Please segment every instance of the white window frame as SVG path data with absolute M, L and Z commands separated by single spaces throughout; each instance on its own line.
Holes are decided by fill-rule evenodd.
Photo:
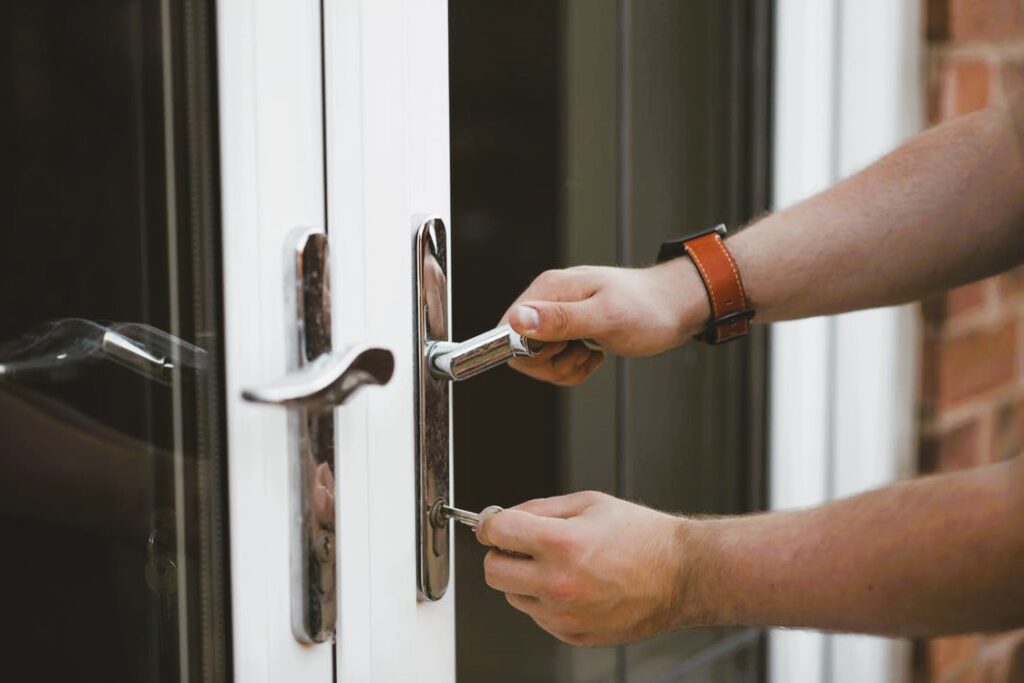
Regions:
M 772 509 L 783 509 L 816 504 L 878 486 L 912 473 L 916 452 L 916 398 L 919 339 L 917 307 L 905 306 L 777 324 L 772 329 L 771 364 L 770 484 Z M 774 206 L 780 209 L 828 187 L 884 154 L 923 126 L 924 68 L 921 3 L 917 0 L 777 0 L 776 13 Z M 909 646 L 903 641 L 798 631 L 775 631 L 770 637 L 770 677 L 780 683 L 903 682 L 909 677 Z

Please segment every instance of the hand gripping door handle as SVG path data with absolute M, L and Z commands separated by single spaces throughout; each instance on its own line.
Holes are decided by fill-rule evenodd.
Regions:
M 416 400 L 416 463 L 417 499 L 416 503 L 417 561 L 417 587 L 420 598 L 431 602 L 444 596 L 449 582 L 450 566 L 450 535 L 446 517 L 431 514 L 432 510 L 451 505 L 450 486 L 450 400 L 452 382 L 466 379 L 503 364 L 516 357 L 533 356 L 543 347 L 543 343 L 523 337 L 505 324 L 461 343 L 455 343 L 450 340 L 449 300 L 449 247 L 447 229 L 443 219 L 430 217 L 420 223 L 416 233 L 414 257 L 416 271 L 415 296 L 416 331 L 417 339 L 414 343 L 417 393 Z
M 288 293 L 291 324 L 288 374 L 271 383 L 244 390 L 241 395 L 248 401 L 285 407 L 289 417 L 289 503 L 291 524 L 290 537 L 291 624 L 294 637 L 302 643 L 320 643 L 334 640 L 337 619 L 336 560 L 334 506 L 334 407 L 342 405 L 364 386 L 388 384 L 394 371 L 394 357 L 389 349 L 357 344 L 338 351 L 332 350 L 327 235 L 303 228 L 293 233 L 287 253 L 292 264 Z
M 428 341 L 426 351 L 428 371 L 436 378 L 457 381 L 466 379 L 503 364 L 517 357 L 528 357 L 536 355 L 544 346 L 544 342 L 529 339 L 515 332 L 509 325 L 505 324 L 460 343 L 455 343 L 444 341 Z

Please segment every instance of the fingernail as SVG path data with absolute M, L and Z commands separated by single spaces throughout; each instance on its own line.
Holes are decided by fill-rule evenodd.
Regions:
M 523 331 L 528 332 L 536 331 L 540 323 L 538 311 L 534 308 L 522 305 L 517 307 L 516 316 Z

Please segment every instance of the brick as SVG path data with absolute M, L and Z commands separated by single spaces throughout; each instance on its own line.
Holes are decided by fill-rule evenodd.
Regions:
M 998 388 L 1012 384 L 1016 378 L 1016 321 L 1009 321 L 995 327 L 971 331 L 948 339 L 932 340 L 926 343 L 924 377 L 926 389 L 932 396 L 924 396 L 925 402 L 941 410 L 960 404 Z
M 987 61 L 975 58 L 958 58 L 947 61 L 940 66 L 940 88 L 938 117 L 943 120 L 982 109 L 990 104 L 992 69 Z
M 990 40 L 1004 40 L 1018 37 L 1024 30 L 1024 5 L 1018 0 L 948 0 L 948 16 L 947 39 L 957 43 Z
M 989 285 L 984 281 L 962 286 L 944 293 L 936 294 L 928 297 L 922 301 L 922 312 L 925 322 L 932 327 L 939 327 L 950 319 L 966 313 L 973 313 L 983 308 L 987 301 Z
M 976 638 L 972 636 L 955 636 L 933 639 L 929 644 L 929 657 L 928 662 L 931 679 L 935 681 L 948 677 L 955 671 L 964 670 L 973 660 L 977 650 Z
M 999 410 L 996 417 L 996 424 L 993 447 L 993 457 L 1002 460 L 1013 458 L 1024 453 L 1024 398 L 1003 406 Z
M 925 437 L 922 441 L 920 453 L 920 469 L 926 473 L 960 470 L 970 468 L 986 462 L 986 454 L 982 452 L 982 434 L 983 426 L 979 420 L 975 419 L 944 434 Z
M 949 39 L 949 10 L 950 0 L 927 0 L 926 15 L 927 37 L 930 42 L 942 42 Z
M 986 680 L 984 671 L 980 667 L 972 666 L 955 677 L 942 683 L 993 683 Z
M 1024 267 L 1017 267 L 1000 275 L 995 278 L 1000 299 L 1008 302 L 1012 304 L 1024 298 Z
M 1010 95 L 1022 90 L 1024 90 L 1024 59 L 1017 59 L 1004 62 L 1001 66 L 1001 89 L 1004 95 Z
M 956 288 L 947 293 L 946 315 L 950 318 L 967 313 L 974 312 L 983 307 L 986 302 L 988 286 L 987 281 L 980 281 Z

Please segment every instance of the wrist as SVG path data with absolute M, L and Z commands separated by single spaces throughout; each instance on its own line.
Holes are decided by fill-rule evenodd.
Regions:
M 697 269 L 689 257 L 679 257 L 653 267 L 662 288 L 661 300 L 667 302 L 678 337 L 675 345 L 681 345 L 703 331 L 711 317 L 711 309 L 704 283 Z
M 674 536 L 675 544 L 674 554 L 676 560 L 674 583 L 676 589 L 672 601 L 673 620 L 672 628 L 676 629 L 725 625 L 729 621 L 724 617 L 728 611 L 722 601 L 729 597 L 717 588 L 722 578 L 718 549 L 717 526 L 714 520 L 698 520 L 678 517 Z

